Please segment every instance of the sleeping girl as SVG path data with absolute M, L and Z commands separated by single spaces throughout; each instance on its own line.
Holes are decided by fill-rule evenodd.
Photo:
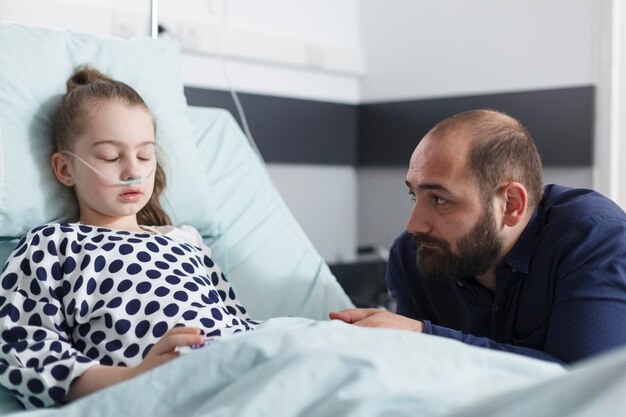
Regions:
M 74 191 L 78 208 L 76 221 L 44 224 L 26 233 L 10 256 L 0 277 L 0 384 L 10 390 L 25 408 L 45 407 L 69 401 L 130 378 L 178 357 L 178 348 L 203 344 L 208 339 L 254 329 L 258 323 L 251 320 L 196 230 L 189 226 L 173 227 L 158 201 L 165 186 L 165 175 L 155 153 L 155 120 L 144 101 L 134 89 L 89 67 L 81 67 L 67 81 L 67 91 L 53 118 L 54 148 L 51 163 L 56 179 Z

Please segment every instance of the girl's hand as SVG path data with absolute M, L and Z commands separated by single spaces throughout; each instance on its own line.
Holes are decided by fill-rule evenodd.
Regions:
M 201 344 L 205 338 L 201 334 L 201 329 L 193 327 L 175 327 L 163 335 L 161 339 L 154 345 L 139 365 L 133 368 L 134 375 L 140 374 L 165 363 L 179 356 L 179 353 L 174 350 L 178 347 L 189 346 L 196 344 Z
M 141 364 L 133 368 L 122 366 L 95 365 L 86 370 L 83 374 L 72 383 L 69 391 L 65 398 L 65 401 L 70 401 L 101 389 L 134 377 L 144 372 L 175 358 L 179 355 L 175 350 L 177 346 L 188 346 L 202 343 L 205 338 L 200 335 L 200 329 L 191 327 L 176 327 L 165 334 L 152 348 L 146 356 Z

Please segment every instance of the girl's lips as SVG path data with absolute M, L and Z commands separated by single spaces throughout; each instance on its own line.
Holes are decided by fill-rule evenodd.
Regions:
M 141 198 L 142 194 L 139 190 L 140 189 L 127 189 L 119 196 L 122 201 L 129 202 L 135 202 L 139 200 Z

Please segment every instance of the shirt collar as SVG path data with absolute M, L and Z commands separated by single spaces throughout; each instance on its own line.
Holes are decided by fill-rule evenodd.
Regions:
M 530 263 L 532 256 L 536 237 L 540 230 L 540 216 L 538 215 L 540 207 L 538 204 L 529 222 L 524 229 L 517 241 L 504 259 L 503 263 L 512 269 L 527 274 L 529 270 Z

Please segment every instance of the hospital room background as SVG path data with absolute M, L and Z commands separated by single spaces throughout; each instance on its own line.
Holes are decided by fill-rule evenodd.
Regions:
M 412 0 L 161 0 L 158 4 L 158 22 L 161 35 L 177 38 L 182 48 L 181 73 L 189 105 L 227 108 L 242 122 L 230 90 L 236 91 L 250 132 L 282 197 L 312 242 L 354 297 L 359 286 L 383 286 L 385 251 L 403 229 L 412 205 L 403 182 L 409 157 L 419 138 L 436 122 L 454 113 L 476 107 L 490 107 L 508 112 L 521 119 L 534 136 L 544 163 L 544 182 L 596 189 L 626 206 L 626 171 L 619 162 L 626 153 L 626 118 L 618 118 L 625 104 L 626 68 L 624 62 L 626 39 L 626 7 L 617 0 L 448 0 L 434 1 Z M 0 20 L 63 28 L 68 30 L 127 38 L 151 35 L 151 0 L 0 0 Z

